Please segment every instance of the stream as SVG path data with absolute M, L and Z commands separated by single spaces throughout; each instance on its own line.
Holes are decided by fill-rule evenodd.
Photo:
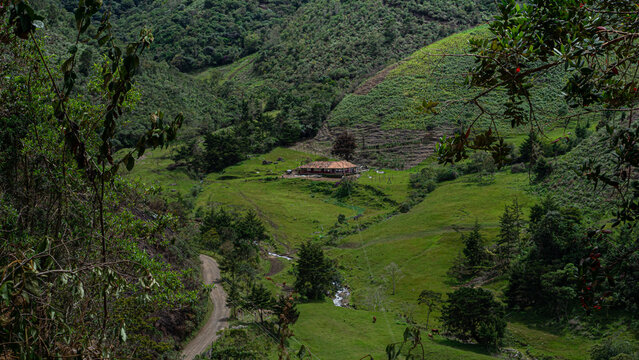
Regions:
M 268 252 L 268 255 L 278 258 L 286 259 L 287 260 L 292 261 L 293 259 L 293 258 L 283 255 L 275 254 L 277 253 Z
M 348 299 L 350 295 L 350 290 L 346 286 L 342 286 L 335 294 L 332 300 L 334 305 L 340 307 L 348 307 Z M 268 255 L 273 257 L 285 259 L 291 261 L 294 259 L 288 256 L 282 255 L 277 254 L 272 252 L 268 252 Z
M 348 307 L 348 297 L 350 296 L 350 292 L 348 288 L 344 286 L 343 285 L 336 293 L 333 299 L 333 303 L 335 306 L 342 307 Z

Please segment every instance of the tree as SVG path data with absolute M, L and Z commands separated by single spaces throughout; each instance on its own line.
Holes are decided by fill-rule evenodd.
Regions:
M 245 300 L 245 307 L 250 310 L 254 310 L 258 312 L 260 317 L 260 322 L 263 322 L 263 310 L 271 308 L 274 301 L 269 290 L 264 287 L 264 285 L 260 284 L 256 285 L 254 284 L 251 288 L 250 292 Z
M 238 222 L 237 225 L 238 236 L 250 242 L 259 244 L 269 238 L 266 232 L 266 229 L 262 222 L 258 217 L 256 211 L 250 208 Z
M 333 143 L 333 147 L 331 153 L 344 159 L 348 161 L 351 159 L 357 146 L 355 138 L 351 133 L 347 131 L 338 135 Z
M 295 324 L 299 317 L 299 312 L 296 307 L 296 301 L 292 294 L 284 295 L 283 294 L 279 296 L 278 300 L 274 302 L 272 308 L 273 312 L 277 317 L 277 322 L 279 326 L 278 334 L 281 333 L 285 326 L 289 326 Z
M 231 316 L 235 319 L 237 316 L 237 311 L 239 307 L 240 309 L 242 298 L 240 291 L 238 282 L 233 280 L 228 281 L 229 286 L 229 290 L 226 301 L 226 306 L 231 309 Z
M 428 290 L 423 290 L 419 295 L 418 300 L 418 304 L 427 306 L 427 316 L 426 327 L 428 330 L 430 316 L 432 311 L 440 307 L 442 299 L 442 294 L 434 291 Z
M 534 131 L 530 131 L 527 137 L 521 145 L 519 149 L 520 153 L 519 160 L 525 163 L 535 163 L 536 159 L 540 156 L 541 150 L 541 145 L 539 141 L 537 133 Z
M 505 266 L 510 262 L 510 258 L 516 253 L 516 249 L 520 248 L 520 242 L 521 232 L 523 228 L 523 213 L 517 199 L 514 199 L 511 205 L 505 205 L 503 214 L 500 218 L 500 232 L 498 236 L 498 253 L 501 257 L 501 261 Z
M 400 268 L 396 263 L 392 262 L 384 268 L 387 277 L 391 284 L 392 291 L 391 295 L 395 295 L 396 286 L 396 282 L 400 280 L 402 276 L 402 272 Z
M 581 262 L 581 256 L 585 251 L 582 239 L 581 217 L 578 211 L 572 208 L 561 208 L 550 198 L 545 198 L 540 205 L 534 205 L 531 210 L 529 232 L 531 236 L 531 244 L 516 261 L 511 264 L 508 284 L 505 294 L 509 307 L 525 308 L 531 306 L 538 311 L 547 312 L 556 316 L 566 316 L 571 308 L 575 308 L 578 291 L 578 270 L 577 265 Z
M 205 169 L 207 171 L 208 166 L 204 160 L 204 154 L 200 145 L 194 140 L 189 140 L 175 149 L 172 158 L 175 162 L 175 166 L 185 166 L 190 171 L 192 176 L 196 177 L 200 177 Z
M 504 320 L 504 310 L 502 305 L 495 300 L 491 292 L 480 288 L 472 288 L 462 287 L 448 295 L 448 299 L 444 305 L 442 311 L 442 320 L 445 327 L 454 335 L 463 339 L 470 337 L 480 344 L 493 347 L 498 346 L 504 335 L 506 324 Z
M 272 310 L 277 317 L 279 344 L 280 355 L 279 360 L 287 359 L 287 339 L 293 336 L 293 333 L 289 327 L 296 323 L 299 317 L 299 312 L 296 307 L 296 301 L 292 293 L 285 295 L 280 295 L 279 299 L 274 304 Z
M 293 266 L 293 271 L 296 278 L 295 280 L 294 287 L 299 294 L 310 300 L 322 300 L 327 293 L 335 288 L 335 284 L 338 280 L 338 275 L 333 260 L 326 258 L 320 244 L 309 241 L 301 244 L 298 254 L 299 258 Z
M 228 166 L 238 163 L 244 159 L 244 153 L 241 144 L 236 137 L 234 131 L 230 129 L 224 129 L 211 133 L 210 133 L 205 136 L 204 147 L 205 149 L 203 158 L 205 163 L 206 170 L 213 172 L 221 171 Z
M 484 261 L 485 257 L 485 251 L 483 243 L 483 239 L 479 231 L 480 226 L 477 220 L 470 234 L 466 235 L 462 235 L 462 239 L 464 246 L 463 253 L 466 259 L 466 264 L 472 268 L 476 268 L 482 265 Z
M 551 163 L 543 157 L 540 157 L 536 162 L 534 166 L 535 181 L 541 181 L 543 180 L 552 173 L 553 168 Z
M 578 269 L 574 264 L 568 263 L 564 268 L 542 274 L 540 285 L 546 301 L 543 303 L 548 310 L 554 313 L 555 317 L 560 318 L 568 318 L 570 309 L 572 309 L 578 297 L 576 280 L 578 277 Z
M 578 172 L 596 187 L 607 187 L 617 195 L 616 215 L 611 224 L 635 227 L 639 218 L 639 192 L 635 188 L 632 173 L 639 162 L 639 152 L 632 150 L 639 141 L 634 114 L 639 109 L 637 105 L 639 62 L 637 23 L 639 16 L 634 2 L 601 0 L 580 1 L 570 0 L 552 1 L 536 0 L 525 2 L 507 0 L 498 5 L 498 14 L 489 26 L 490 37 L 471 40 L 471 56 L 475 57 L 475 64 L 469 73 L 469 84 L 478 90 L 478 94 L 466 100 L 477 107 L 479 115 L 466 130 L 442 141 L 436 148 L 440 163 L 454 163 L 468 157 L 468 149 L 489 151 L 499 166 L 507 163 L 507 151 L 505 141 L 492 127 L 481 131 L 475 128 L 480 118 L 495 115 L 495 110 L 486 111 L 488 96 L 498 91 L 506 95 L 501 105 L 504 114 L 513 127 L 524 127 L 534 131 L 541 128 L 537 115 L 541 105 L 536 102 L 534 95 L 539 86 L 538 77 L 551 71 L 564 71 L 565 85 L 562 90 L 567 104 L 575 111 L 561 120 L 567 122 L 585 115 L 602 114 L 605 131 L 602 136 L 607 145 L 604 152 L 617 154 L 613 157 L 601 156 L 583 160 Z M 582 292 L 591 294 L 583 297 L 585 307 L 599 306 L 602 296 L 592 296 L 592 286 L 601 288 L 607 281 L 596 281 L 598 277 L 607 278 L 617 270 L 613 267 L 633 252 L 626 252 L 602 267 L 598 259 L 584 259 L 580 268 Z M 595 230 L 589 233 L 593 244 L 600 242 L 601 232 Z
M 125 45 L 118 44 L 102 1 L 88 0 L 69 4 L 75 11 L 73 42 L 66 53 L 62 49 L 54 61 L 42 47 L 44 35 L 39 29 L 47 20 L 33 9 L 28 1 L 16 0 L 0 5 L 0 103 L 0 144 L 16 146 L 12 151 L 3 149 L 0 158 L 0 185 L 2 196 L 0 203 L 0 269 L 1 357 L 6 358 L 119 357 L 157 358 L 165 344 L 158 340 L 150 318 L 163 312 L 188 310 L 197 299 L 198 289 L 184 285 L 187 271 L 155 254 L 162 252 L 168 259 L 176 254 L 165 244 L 175 241 L 176 248 L 183 239 L 171 236 L 179 229 L 170 214 L 156 208 L 157 220 L 134 215 L 128 209 L 150 210 L 138 188 L 118 175 L 125 169 L 131 170 L 147 149 L 167 146 L 176 136 L 182 122 L 181 114 L 173 121 L 167 121 L 160 111 L 153 114 L 147 129 L 138 139 L 134 148 L 115 155 L 113 145 L 122 123 L 120 117 L 132 107 L 134 76 L 139 73 L 141 57 L 154 38 L 143 28 L 138 38 Z M 89 43 L 103 54 L 94 95 L 89 102 L 81 94 L 89 92 L 78 79 L 87 53 L 77 51 Z
M 243 214 L 229 211 L 223 208 L 212 208 L 204 218 L 200 229 L 203 241 L 211 243 L 211 240 L 215 240 L 216 248 L 211 249 L 225 255 L 221 265 L 229 270 L 233 275 L 237 271 L 241 271 L 243 266 L 256 267 L 258 262 L 258 256 L 261 243 L 269 238 L 265 228 L 262 222 L 254 211 L 250 210 Z M 215 234 L 215 238 L 210 237 Z M 213 234 L 210 230 L 214 230 Z

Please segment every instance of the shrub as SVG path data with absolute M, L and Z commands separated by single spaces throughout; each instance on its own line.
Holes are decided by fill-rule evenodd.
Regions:
M 541 181 L 551 174 L 553 170 L 552 164 L 548 162 L 545 158 L 541 157 L 536 163 L 533 169 L 535 176 L 536 181 Z
M 462 171 L 463 173 L 467 174 L 483 172 L 490 173 L 494 173 L 496 170 L 496 166 L 494 160 L 490 154 L 484 151 L 475 151 L 470 157 L 470 162 L 466 163 Z
M 422 189 L 426 187 L 428 182 L 433 182 L 436 177 L 436 173 L 431 167 L 427 167 L 422 169 L 419 173 L 415 173 L 410 175 L 409 183 L 412 188 L 417 189 Z
M 527 172 L 526 166 L 522 163 L 516 163 L 512 165 L 510 170 L 512 174 L 521 173 Z
M 340 183 L 336 191 L 334 196 L 337 198 L 341 199 L 350 196 L 353 192 L 355 188 L 355 185 L 353 181 L 348 179 L 343 179 Z
M 408 201 L 401 203 L 398 209 L 401 213 L 407 213 L 412 208 L 412 204 Z
M 437 172 L 436 178 L 437 182 L 442 182 L 446 181 L 455 180 L 458 176 L 458 174 L 456 170 L 452 168 L 446 167 L 441 169 Z
M 616 359 L 630 359 L 634 360 L 639 359 L 639 356 L 637 352 L 639 348 L 635 345 L 626 340 L 608 337 L 599 344 L 592 347 L 590 351 L 591 360 L 607 360 L 615 358 Z

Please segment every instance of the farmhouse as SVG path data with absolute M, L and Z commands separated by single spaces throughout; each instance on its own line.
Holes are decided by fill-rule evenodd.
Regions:
M 353 174 L 357 173 L 357 166 L 347 161 L 316 161 L 301 166 L 297 168 L 297 173 L 303 175 L 319 174 L 322 175 L 340 175 Z

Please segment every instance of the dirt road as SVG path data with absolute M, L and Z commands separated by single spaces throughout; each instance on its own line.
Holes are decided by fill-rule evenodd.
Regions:
M 208 285 L 213 284 L 217 285 L 211 291 L 210 298 L 214 306 L 214 310 L 204 326 L 200 330 L 194 339 L 192 339 L 184 349 L 182 353 L 183 359 L 190 360 L 205 351 L 217 338 L 217 331 L 228 326 L 228 319 L 230 312 L 226 305 L 226 294 L 221 285 L 220 280 L 220 271 L 218 265 L 214 259 L 205 255 L 200 255 L 200 259 L 202 263 L 202 270 L 204 282 Z

